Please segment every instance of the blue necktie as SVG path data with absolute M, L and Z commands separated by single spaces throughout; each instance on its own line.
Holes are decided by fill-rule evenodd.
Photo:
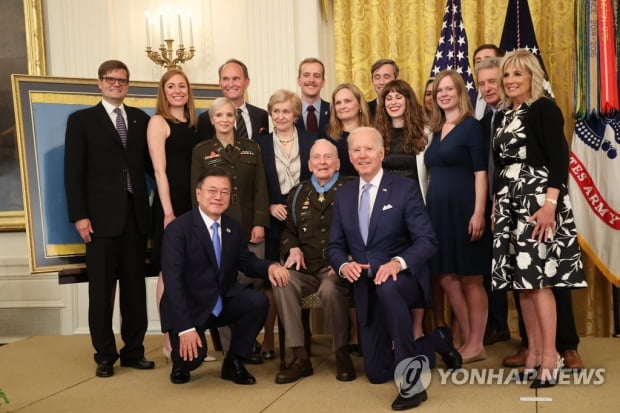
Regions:
M 126 149 L 128 138 L 128 132 L 124 118 L 122 112 L 120 108 L 115 108 L 114 111 L 116 114 L 116 128 L 120 138 L 122 144 Z M 128 193 L 133 193 L 133 189 L 131 179 L 127 169 L 126 171 L 125 169 L 127 188 Z
M 360 232 L 362 236 L 364 243 L 368 242 L 367 241 L 370 215 L 370 200 L 369 191 L 372 185 L 369 183 L 363 185 L 359 203 L 359 207 L 358 212 Z
M 221 247 L 220 238 L 218 230 L 219 225 L 216 221 L 211 225 L 212 233 L 212 243 L 214 250 L 218 266 L 218 268 L 220 267 L 221 255 Z M 218 295 L 217 301 L 212 311 L 213 314 L 217 317 L 221 313 L 222 309 L 222 301 L 221 296 Z

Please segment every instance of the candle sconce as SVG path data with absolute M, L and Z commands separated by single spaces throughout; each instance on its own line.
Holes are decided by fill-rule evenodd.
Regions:
M 179 47 L 175 50 L 173 47 L 174 40 L 171 34 L 171 21 L 175 19 L 172 17 L 169 8 L 159 12 L 160 45 L 158 49 L 151 47 L 152 22 L 148 12 L 146 14 L 146 35 L 147 45 L 145 50 L 148 58 L 156 64 L 164 67 L 169 70 L 181 68 L 180 64 L 184 63 L 192 59 L 195 54 L 193 39 L 192 17 L 188 12 L 190 45 L 187 50 L 183 43 L 182 16 L 182 12 L 178 11 L 177 17 L 178 27 L 177 33 L 179 42 Z
M 159 48 L 159 52 L 153 49 L 149 46 L 146 47 L 146 54 L 153 62 L 166 68 L 169 70 L 180 68 L 180 64 L 190 60 L 194 57 L 195 49 L 192 45 L 187 49 L 185 49 L 184 45 L 180 44 L 178 49 L 175 52 L 172 46 L 174 41 L 173 39 L 165 39 Z

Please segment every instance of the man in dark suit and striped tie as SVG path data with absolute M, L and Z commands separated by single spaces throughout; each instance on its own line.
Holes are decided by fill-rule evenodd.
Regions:
M 149 208 L 145 172 L 150 166 L 146 141 L 146 132 L 149 116 L 140 109 L 126 106 L 123 102 L 129 88 L 129 70 L 125 64 L 117 60 L 108 60 L 99 65 L 98 86 L 102 93 L 102 101 L 95 106 L 75 112 L 68 118 L 65 143 L 64 177 L 69 217 L 86 246 L 86 266 L 89 283 L 89 326 L 97 364 L 96 375 L 100 377 L 111 377 L 114 373 L 113 365 L 119 357 L 112 327 L 113 297 L 117 280 L 120 289 L 121 335 L 125 345 L 120 351 L 121 366 L 143 369 L 153 369 L 154 363 L 145 359 L 143 341 L 147 326 L 145 271 L 146 244 L 149 224 Z
M 253 139 L 254 136 L 261 134 L 268 133 L 269 129 L 268 113 L 263 109 L 250 104 L 245 101 L 245 93 L 250 84 L 250 80 L 247 66 L 242 62 L 236 59 L 230 59 L 223 64 L 219 69 L 219 84 L 224 96 L 233 101 L 237 111 L 237 118 L 235 124 L 235 136 L 240 138 Z M 205 140 L 215 137 L 215 130 L 211 121 L 207 110 L 199 116 L 198 123 L 198 135 Z

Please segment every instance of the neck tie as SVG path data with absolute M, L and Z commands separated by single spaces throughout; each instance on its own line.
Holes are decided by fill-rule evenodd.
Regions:
M 318 130 L 318 124 L 314 106 L 310 105 L 307 109 L 306 128 L 307 131 L 312 132 L 317 132 Z
M 122 145 L 126 148 L 128 135 L 127 127 L 120 108 L 115 108 L 114 111 L 116 114 L 116 128 L 121 140 Z M 128 170 L 125 170 L 127 189 L 128 193 L 133 193 L 133 189 L 131 179 Z
M 216 221 L 211 225 L 212 233 L 212 243 L 217 261 L 218 267 L 220 267 L 221 257 L 221 247 L 220 238 L 218 230 L 219 225 Z M 211 313 L 217 317 L 221 313 L 222 309 L 222 300 L 220 295 L 218 293 L 218 297 L 215 305 Z
M 372 185 L 368 183 L 363 186 L 361 195 L 360 196 L 358 213 L 360 233 L 361 233 L 364 243 L 368 242 L 367 241 L 370 215 L 370 200 L 369 191 Z
M 246 123 L 242 114 L 242 111 L 239 107 L 237 110 L 236 123 L 236 127 L 237 137 L 249 139 Z

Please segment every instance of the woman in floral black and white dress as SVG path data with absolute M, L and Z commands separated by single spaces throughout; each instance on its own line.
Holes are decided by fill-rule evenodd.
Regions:
M 563 129 L 563 119 L 560 109 L 552 100 L 544 96 L 544 73 L 536 57 L 526 50 L 516 50 L 506 56 L 501 67 L 500 77 L 502 82 L 501 94 L 506 111 L 501 127 L 497 130 L 493 140 L 494 155 L 497 167 L 494 217 L 494 231 L 492 273 L 493 289 L 517 289 L 529 342 L 524 374 L 533 376 L 536 366 L 541 366 L 531 388 L 554 386 L 562 362 L 555 348 L 556 325 L 556 307 L 551 288 L 578 288 L 586 286 L 573 216 L 567 190 L 569 152 Z

